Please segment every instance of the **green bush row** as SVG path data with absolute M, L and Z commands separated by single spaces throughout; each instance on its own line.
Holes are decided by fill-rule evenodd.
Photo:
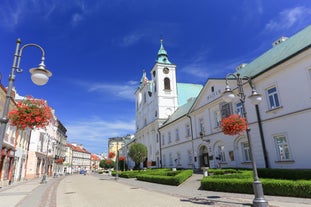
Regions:
M 247 171 L 242 173 L 237 176 L 232 175 L 231 178 L 229 175 L 219 176 L 211 176 L 201 179 L 201 188 L 205 190 L 220 191 L 225 192 L 240 193 L 253 194 L 253 179 L 251 175 L 252 171 Z M 264 191 L 265 195 L 286 196 L 307 198 L 311 198 L 311 180 L 283 180 L 265 179 L 261 179 L 262 184 Z
M 136 174 L 136 177 L 138 180 L 150 182 L 177 186 L 184 182 L 187 179 L 192 176 L 193 172 L 193 170 L 183 170 L 181 171 L 171 171 L 174 172 L 179 172 L 174 176 L 157 175 L 153 174 L 154 175 L 148 174 Z
M 259 177 L 266 178 L 278 179 L 295 180 L 311 180 L 311 170 L 309 169 L 257 169 Z

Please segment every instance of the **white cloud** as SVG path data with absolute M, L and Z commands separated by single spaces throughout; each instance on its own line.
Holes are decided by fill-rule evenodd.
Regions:
M 107 151 L 108 138 L 119 136 L 123 136 L 134 133 L 135 129 L 135 120 L 104 120 L 97 117 L 90 117 L 89 119 L 72 122 L 66 125 L 68 140 L 69 143 L 73 143 L 82 144 L 87 150 L 91 152 L 96 153 Z
M 142 33 L 134 33 L 123 37 L 120 43 L 120 46 L 125 47 L 127 47 L 135 44 L 144 37 L 144 34 Z
M 269 23 L 267 24 L 265 29 L 271 31 L 273 31 L 287 29 L 295 25 L 303 23 L 309 17 L 311 13 L 311 9 L 310 8 L 302 7 L 295 7 L 295 8 L 284 10 L 281 12 L 279 14 L 277 18 L 269 21 Z
M 190 62 L 190 63 L 182 67 L 181 71 L 184 73 L 188 74 L 195 77 L 196 78 L 198 78 L 202 80 L 206 80 L 209 76 L 210 75 L 207 71 L 208 67 L 206 63 L 206 59 L 208 51 L 201 51 L 199 54 L 194 56 Z
M 134 94 L 138 86 L 138 82 L 136 81 L 130 81 L 121 85 L 119 84 L 100 83 L 90 84 L 88 87 L 88 91 L 93 92 L 101 93 L 104 94 L 108 94 L 117 98 L 125 99 L 129 100 L 133 100 L 135 99 L 135 95 Z

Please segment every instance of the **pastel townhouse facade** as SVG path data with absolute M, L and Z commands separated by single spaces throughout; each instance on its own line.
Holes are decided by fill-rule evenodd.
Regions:
M 91 169 L 90 167 L 91 172 L 96 172 L 100 169 L 99 164 L 101 160 L 100 157 L 95 154 L 91 154 Z
M 78 144 L 73 143 L 71 144 L 66 145 L 69 146 L 72 148 L 72 173 L 78 173 L 82 170 L 90 171 L 91 167 L 91 153 L 86 150 L 82 145 L 78 145 Z
M 128 151 L 126 148 L 127 143 L 131 142 L 132 139 L 133 141 L 134 136 L 132 135 L 125 135 L 127 136 L 119 137 L 114 137 L 108 138 L 108 154 L 112 152 L 116 155 L 110 160 L 116 161 L 118 155 L 121 156 L 126 156 Z
M 56 135 L 57 127 L 57 120 L 55 116 L 54 116 L 50 124 L 44 129 L 33 129 L 31 133 L 29 146 L 28 153 L 28 160 L 26 170 L 26 178 L 29 179 L 34 178 L 41 177 L 45 174 L 48 176 L 53 176 L 53 170 L 55 159 L 56 150 L 57 142 L 57 133 Z
M 16 139 L 21 136 L 16 132 L 16 127 L 10 126 L 10 124 L 7 124 L 4 136 L 0 157 L 0 187 L 8 185 L 14 182 L 15 176 L 14 174 L 15 168 L 14 160 L 16 149 L 15 147 Z M 4 104 L 6 99 L 6 91 L 5 87 L 0 84 L 0 111 L 2 116 Z M 12 97 L 9 104 L 9 110 L 15 109 L 16 107 L 16 103 Z M 19 153 L 18 154 L 19 158 L 22 157 L 22 149 L 17 152 Z M 15 96 L 14 92 L 10 95 L 13 97 Z
M 65 149 L 65 157 L 64 162 L 63 164 L 66 171 L 65 170 L 65 174 L 72 174 L 73 172 L 72 160 L 73 158 L 73 151 L 71 147 L 71 144 L 67 143 Z
M 311 164 L 308 157 L 309 146 L 311 146 L 311 128 L 309 127 L 311 119 L 311 25 L 289 38 L 282 37 L 274 42 L 271 48 L 249 63 L 239 65 L 233 74 L 251 78 L 252 84 L 262 96 L 262 102 L 255 106 L 246 98 L 245 106 L 250 134 L 251 143 L 249 143 L 245 133 L 233 136 L 225 135 L 221 130 L 220 125 L 222 119 L 232 114 L 244 114 L 240 98 L 236 98 L 232 103 L 225 102 L 222 97 L 226 86 L 226 77 L 208 79 L 199 94 L 174 110 L 172 114 L 165 119 L 156 132 L 161 139 L 153 143 L 159 146 L 161 157 L 162 167 L 173 167 L 199 169 L 203 167 L 218 168 L 251 168 L 250 144 L 253 151 L 255 161 L 258 168 L 311 169 Z M 227 76 L 227 83 L 238 95 L 237 82 L 233 76 Z M 252 89 L 246 80 L 242 85 L 246 97 L 252 95 Z M 152 136 L 143 136 L 154 141 Z M 152 141 L 143 141 L 141 137 L 139 141 L 147 143 Z M 157 152 L 152 152 L 155 157 Z M 138 136 L 143 137 L 139 132 Z
M 33 129 L 27 128 L 23 130 L 18 130 L 15 126 L 11 126 L 8 122 L 6 129 L 1 153 L 0 168 L 0 186 L 6 186 L 15 182 L 24 181 L 22 180 L 41 177 L 45 174 L 48 176 L 52 176 L 56 168 L 56 161 L 55 156 L 58 148 L 64 149 L 60 145 L 61 142 L 63 146 L 66 142 L 66 131 L 62 130 L 63 133 L 59 133 L 60 123 L 57 119 L 53 110 L 52 109 L 53 117 L 50 124 L 44 129 Z M 11 97 L 11 101 L 9 111 L 15 108 L 17 103 L 26 97 L 19 96 L 14 89 Z M 0 95 L 1 93 L 0 104 L 0 109 L 2 112 L 5 98 L 6 89 L 1 85 Z M 66 129 L 63 125 L 62 129 Z M 60 162 L 58 166 L 62 165 Z

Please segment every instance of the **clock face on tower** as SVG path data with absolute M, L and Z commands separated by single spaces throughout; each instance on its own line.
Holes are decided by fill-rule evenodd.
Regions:
M 165 74 L 168 74 L 169 72 L 169 70 L 166 66 L 163 70 L 164 75 Z

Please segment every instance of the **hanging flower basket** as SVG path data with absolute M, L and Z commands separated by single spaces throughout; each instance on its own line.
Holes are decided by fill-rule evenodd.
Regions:
M 112 159 L 113 158 L 115 157 L 115 153 L 113 152 L 109 152 L 108 154 L 108 158 Z
M 23 129 L 23 130 L 28 127 L 32 129 L 35 128 L 43 128 L 49 124 L 51 120 L 52 116 L 51 108 L 47 105 L 46 101 L 32 98 L 33 97 L 28 96 L 26 99 L 20 102 L 17 102 L 17 109 L 13 110 L 9 112 L 8 117 L 12 126 L 16 126 L 19 129 Z
M 64 160 L 62 159 L 64 158 L 60 158 L 56 160 L 57 165 L 58 164 L 62 164 Z
M 221 124 L 220 126 L 224 134 L 229 135 L 236 135 L 241 133 L 245 131 L 246 131 L 247 127 L 248 127 L 247 124 L 246 119 L 242 117 L 237 114 L 232 114 L 234 115 L 231 115 L 226 118 L 222 119 Z

